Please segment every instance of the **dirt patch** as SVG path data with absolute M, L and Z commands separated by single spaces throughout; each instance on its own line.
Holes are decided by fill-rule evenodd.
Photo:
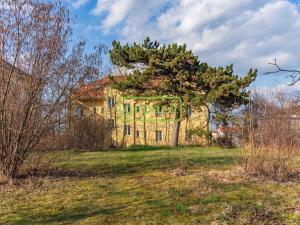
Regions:
M 278 214 L 264 206 L 250 206 L 246 208 L 245 206 L 240 205 L 236 205 L 234 206 L 229 208 L 225 214 L 224 214 L 218 218 L 218 221 L 222 221 L 223 225 L 225 221 L 226 222 L 244 225 L 249 224 L 259 224 L 278 225 L 282 225 L 284 224 Z
M 188 172 L 187 167 L 179 167 L 171 171 L 171 176 L 177 176 L 175 177 L 180 176 L 184 176 L 188 175 Z
M 237 167 L 230 170 L 223 170 L 221 171 L 211 170 L 204 174 L 203 175 L 203 176 L 208 177 L 210 177 L 215 180 L 220 182 L 227 183 L 240 183 L 246 181 L 244 180 L 248 180 L 248 177 L 243 173 L 242 168 L 238 167 Z

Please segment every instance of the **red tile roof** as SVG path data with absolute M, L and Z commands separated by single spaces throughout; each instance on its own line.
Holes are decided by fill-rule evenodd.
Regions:
M 104 90 L 103 86 L 104 87 L 113 83 L 112 79 L 108 76 L 104 77 L 104 78 L 91 83 L 87 84 L 81 86 L 73 92 L 73 96 L 77 99 L 86 100 L 100 99 L 103 98 Z M 160 77 L 157 77 L 156 80 L 150 80 L 144 85 L 148 88 L 150 87 L 155 88 L 160 88 L 164 80 L 163 76 Z M 118 82 L 126 79 L 126 75 L 117 75 L 113 76 L 113 79 Z
M 84 100 L 83 99 L 87 100 L 90 99 L 90 100 L 95 99 L 100 99 L 103 97 L 104 91 L 104 87 L 113 83 L 113 82 L 109 76 L 104 77 L 104 78 L 88 84 L 82 85 L 72 93 L 75 98 Z M 119 81 L 124 80 L 125 78 L 125 76 L 117 75 L 119 76 L 113 76 L 114 80 Z

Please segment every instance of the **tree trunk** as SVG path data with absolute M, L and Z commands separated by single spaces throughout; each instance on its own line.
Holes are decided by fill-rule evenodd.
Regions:
M 181 121 L 180 120 L 180 111 L 177 107 L 176 112 L 176 118 L 175 116 L 176 121 L 174 123 L 174 127 L 173 131 L 172 138 L 171 146 L 174 147 L 178 147 L 179 141 L 179 134 Z
M 8 185 L 13 185 L 15 178 L 16 180 L 17 170 L 17 166 L 16 168 L 15 163 L 12 164 L 14 165 L 9 166 L 8 169 L 5 169 L 5 168 L 0 171 L 0 175 L 2 175 L 5 180 L 10 184 Z
M 134 137 L 133 144 L 135 147 L 136 143 L 136 102 L 134 102 L 133 105 L 133 139 Z
M 207 108 L 207 132 L 211 131 L 210 130 L 211 115 L 210 110 L 208 105 Z M 212 139 L 210 136 L 209 140 L 206 141 L 208 141 L 208 145 L 211 146 L 212 146 Z
M 145 113 L 146 109 L 146 103 L 144 103 L 143 114 L 143 133 L 144 137 L 143 135 L 144 139 L 144 145 L 147 145 L 146 129 L 146 111 Z

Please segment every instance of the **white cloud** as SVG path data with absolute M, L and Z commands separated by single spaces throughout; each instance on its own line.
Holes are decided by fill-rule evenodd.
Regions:
M 135 3 L 135 0 L 98 0 L 96 7 L 90 12 L 94 15 L 100 15 L 103 13 L 107 13 L 107 14 L 102 23 L 102 27 L 106 29 L 112 28 L 113 27 L 117 25 L 125 19 L 128 14 L 131 10 Z
M 103 29 L 108 30 L 114 28 L 119 25 L 123 22 L 125 22 L 124 26 L 122 30 L 124 33 L 128 28 L 132 28 L 137 26 L 140 28 L 144 28 L 144 27 L 153 15 L 157 13 L 166 1 L 171 1 L 169 0 L 151 0 L 146 1 L 136 0 L 98 0 L 95 8 L 91 10 L 92 14 L 97 16 L 102 15 L 106 15 L 102 21 L 102 25 Z
M 89 0 L 77 0 L 72 2 L 72 6 L 75 8 L 79 8 L 87 3 Z
M 287 0 L 241 0 L 237 1 L 229 0 L 108 0 L 98 0 L 97 4 L 92 13 L 103 18 L 101 25 L 104 30 L 118 33 L 121 40 L 125 42 L 142 41 L 145 37 L 149 36 L 162 42 L 173 42 L 186 43 L 202 60 L 216 66 L 233 63 L 240 73 L 244 73 L 251 67 L 259 68 L 262 72 L 271 68 L 266 64 L 277 58 L 281 65 L 292 67 L 300 66 L 299 60 L 300 56 L 300 14 L 298 5 Z

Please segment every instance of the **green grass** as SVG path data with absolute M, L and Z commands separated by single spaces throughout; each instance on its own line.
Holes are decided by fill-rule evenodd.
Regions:
M 69 160 L 58 164 L 57 167 L 61 168 L 65 173 L 61 172 L 59 176 L 24 179 L 18 188 L 0 187 L 0 224 L 130 224 L 190 224 L 211 224 L 214 220 L 216 224 L 300 224 L 300 184 L 296 182 L 279 183 L 270 181 L 261 182 L 253 179 L 249 179 L 235 172 L 235 166 L 240 158 L 241 150 L 193 147 L 173 149 L 167 148 L 137 147 L 132 149 L 103 152 L 72 152 Z M 187 169 L 186 174 L 176 174 L 181 165 L 185 165 Z

